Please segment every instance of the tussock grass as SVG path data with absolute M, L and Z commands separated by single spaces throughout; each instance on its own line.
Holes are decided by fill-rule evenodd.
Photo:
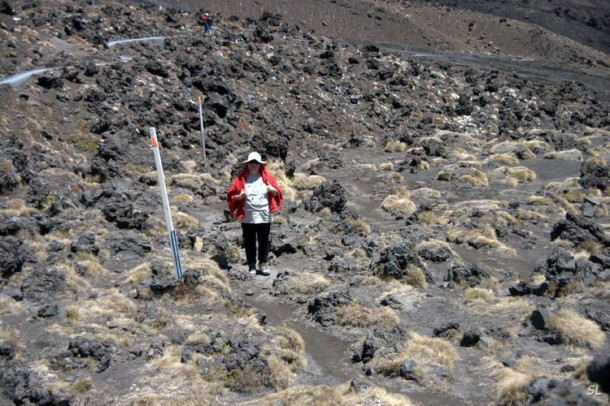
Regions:
M 281 160 L 276 159 L 272 159 L 267 162 L 266 169 L 272 173 L 277 182 L 280 189 L 285 200 L 296 201 L 297 195 L 296 189 L 292 187 L 292 183 L 285 173 L 284 164 Z
M 308 294 L 319 293 L 325 290 L 330 285 L 330 281 L 321 274 L 316 272 L 312 273 L 308 272 L 297 272 L 295 273 L 291 273 L 288 283 L 291 290 L 296 293 L 303 294 Z
M 583 203 L 585 195 L 584 194 L 581 190 L 572 190 L 564 193 L 563 195 L 564 199 L 570 203 Z
M 142 281 L 151 277 L 151 265 L 149 262 L 145 262 L 131 269 L 126 272 L 126 277 L 123 282 L 129 286 L 129 287 L 134 288 Z
M 491 373 L 492 377 L 496 378 L 498 382 L 498 403 L 504 405 L 521 405 L 527 403 L 528 396 L 524 389 L 540 376 L 534 371 L 541 371 L 540 367 L 534 364 L 530 357 L 525 356 L 519 359 L 514 368 L 501 368 Z
M 530 182 L 536 179 L 536 175 L 534 171 L 522 166 L 518 167 L 508 167 L 504 169 L 504 173 L 510 177 L 517 179 L 521 183 Z
M 416 364 L 414 368 L 414 373 L 423 385 L 433 385 L 439 382 L 432 370 L 437 367 L 444 367 L 451 376 L 453 371 L 454 362 L 458 360 L 459 356 L 453 345 L 444 339 L 425 337 L 413 332 L 409 332 L 409 338 L 403 343 L 401 351 L 397 353 L 391 353 L 375 356 L 371 362 L 373 367 L 378 371 L 388 376 L 398 376 L 400 369 L 404 363 L 410 360 L 414 360 Z
M 391 195 L 387 196 L 383 201 L 381 205 L 382 209 L 395 215 L 402 215 L 407 217 L 414 213 L 417 208 L 414 202 L 409 199 L 410 195 L 406 188 L 402 187 L 394 187 Z
M 534 310 L 534 306 L 525 300 L 521 298 L 504 297 L 499 299 L 496 303 L 490 306 L 486 307 L 486 314 L 497 316 L 511 316 L 520 320 L 526 318 Z
M 79 275 L 73 265 L 69 263 L 65 262 L 58 265 L 57 268 L 63 275 L 66 281 L 66 284 L 70 290 L 77 293 L 92 288 L 88 281 Z
M 519 159 L 514 156 L 515 155 L 509 154 L 494 154 L 488 158 L 489 161 L 498 165 L 506 166 L 509 165 L 515 165 L 519 163 Z
M 467 243 L 474 248 L 479 249 L 485 247 L 493 249 L 510 256 L 516 257 L 517 253 L 515 249 L 508 247 L 496 239 L 495 232 L 489 224 L 481 224 L 478 228 L 470 230 L 459 230 L 454 228 L 448 232 L 448 241 L 454 243 L 460 241 L 466 242 Z
M 269 406 L 281 404 L 284 405 L 305 405 L 328 406 L 348 405 L 367 406 L 377 405 L 382 406 L 412 406 L 413 404 L 408 398 L 402 395 L 388 392 L 385 389 L 377 387 L 369 387 L 362 391 L 357 393 L 353 391 L 349 383 L 347 383 L 337 388 L 333 388 L 325 385 L 307 386 L 294 386 L 262 398 L 243 403 L 244 406 Z
M 379 169 L 383 171 L 393 171 L 394 167 L 393 163 L 389 162 L 385 163 L 383 163 L 379 165 Z
M 527 198 L 527 203 L 536 206 L 549 206 L 553 204 L 553 203 L 552 199 L 548 197 L 538 196 L 531 196 Z
M 102 305 L 104 309 L 113 313 L 129 313 L 133 312 L 137 309 L 137 305 L 132 300 L 125 296 L 115 289 L 110 289 L 112 290 L 107 291 L 105 296 L 100 300 L 100 304 Z
M 430 225 L 438 224 L 439 225 L 443 225 L 448 223 L 447 219 L 441 216 L 437 215 L 432 211 L 428 210 L 424 210 L 418 214 L 417 220 L 419 224 Z
M 183 193 L 175 195 L 171 199 L 171 203 L 176 204 L 185 204 L 194 201 L 194 197 L 188 194 Z
M 331 208 L 325 207 L 324 208 L 319 211 L 318 210 L 317 216 L 321 218 L 327 218 L 332 216 L 332 213 L 330 209 Z
M 464 301 L 466 304 L 475 303 L 488 303 L 492 300 L 493 296 L 493 292 L 489 289 L 477 288 L 467 288 L 464 292 Z
M 548 152 L 544 155 L 544 159 L 554 159 L 572 161 L 582 161 L 583 156 L 582 152 L 576 149 L 572 149 L 570 150 L 556 151 Z
M 7 203 L 7 209 L 0 209 L 0 217 L 5 218 L 14 217 L 12 216 L 21 217 L 26 217 L 30 216 L 38 210 L 32 207 L 28 207 L 24 199 L 16 198 L 14 199 L 10 199 Z
M 366 235 L 370 233 L 371 231 L 371 226 L 363 220 L 361 219 L 347 219 L 346 221 L 345 219 L 345 224 L 352 230 L 362 235 Z
M 399 141 L 390 141 L 385 145 L 384 150 L 386 152 L 392 152 L 394 153 L 399 152 L 403 152 L 407 150 L 408 146 L 406 143 Z
M 6 296 L 0 296 L 0 315 L 26 315 L 27 312 L 23 305 L 19 302 L 10 297 Z
M 327 179 L 320 175 L 308 175 L 301 173 L 296 173 L 291 183 L 292 187 L 297 190 L 313 190 L 321 184 Z
M 555 313 L 549 315 L 549 328 L 558 331 L 564 343 L 579 346 L 585 346 L 592 349 L 598 349 L 603 346 L 605 339 L 605 334 L 601 329 L 599 325 L 574 311 L 566 309 L 562 309 Z
M 189 230 L 196 229 L 199 225 L 199 220 L 192 216 L 188 214 L 179 211 L 175 213 L 176 224 L 179 228 Z
M 485 173 L 475 168 L 471 174 L 466 174 L 459 176 L 458 180 L 463 183 L 467 183 L 474 187 L 484 187 L 489 185 L 488 179 Z
M 170 183 L 169 181 L 170 186 L 174 186 L 194 191 L 200 190 L 203 183 L 202 178 L 196 174 L 192 174 L 184 173 L 182 174 L 177 174 L 172 176 Z
M 336 321 L 341 325 L 357 327 L 366 327 L 375 324 L 387 328 L 392 327 L 399 322 L 399 318 L 393 310 L 387 307 L 383 307 L 378 309 L 370 309 L 355 301 L 347 305 L 338 307 L 335 317 Z
M 519 180 L 510 176 L 506 178 L 504 182 L 505 185 L 510 188 L 514 188 L 518 186 L 519 182 Z
M 20 337 L 20 333 L 18 329 L 10 328 L 5 326 L 0 323 L 0 342 L 11 345 L 15 350 L 15 358 L 20 359 L 24 346 Z
M 438 190 L 429 188 L 421 188 L 410 191 L 410 196 L 414 198 L 421 199 L 439 200 L 442 196 L 442 192 Z
M 526 210 L 521 208 L 517 208 L 516 213 L 518 219 L 521 220 L 529 221 L 545 219 L 547 218 L 546 216 L 536 211 L 530 210 Z
M 420 268 L 413 265 L 408 265 L 406 277 L 402 279 L 402 282 L 407 284 L 416 288 L 426 289 L 428 286 L 425 275 Z

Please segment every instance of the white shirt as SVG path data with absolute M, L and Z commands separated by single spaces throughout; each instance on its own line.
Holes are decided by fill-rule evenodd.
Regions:
M 253 175 L 249 174 L 246 181 L 245 188 L 246 193 L 245 210 L 245 215 L 241 222 L 246 223 L 251 223 L 255 224 L 268 223 L 272 223 L 272 216 L 269 210 L 269 202 L 267 188 L 266 184 L 264 183 L 260 174 Z

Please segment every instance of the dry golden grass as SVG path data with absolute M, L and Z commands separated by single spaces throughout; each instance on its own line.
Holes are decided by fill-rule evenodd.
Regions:
M 505 405 L 515 406 L 525 404 L 529 395 L 523 389 L 531 384 L 538 376 L 543 374 L 540 367 L 533 362 L 529 357 L 526 356 L 519 359 L 514 368 L 505 368 L 499 367 L 490 375 L 498 380 L 498 404 Z
M 242 403 L 241 404 L 245 406 L 269 406 L 281 404 L 286 405 L 347 406 L 347 405 L 364 406 L 413 406 L 410 400 L 402 395 L 387 392 L 385 389 L 377 387 L 369 387 L 362 391 L 357 393 L 353 391 L 348 383 L 337 388 L 333 388 L 325 385 L 307 386 L 294 386 L 278 392 L 268 395 L 261 399 L 257 399 Z
M 555 313 L 549 315 L 549 328 L 558 331 L 564 343 L 579 346 L 585 346 L 594 349 L 598 349 L 603 346 L 605 339 L 605 334 L 601 329 L 599 325 L 574 311 L 566 309 L 562 309 Z
M 77 274 L 76 269 L 69 263 L 65 262 L 58 265 L 57 269 L 63 274 L 66 281 L 66 284 L 70 290 L 77 293 L 91 288 L 91 286 L 87 280 Z
M 583 250 L 588 254 L 602 254 L 604 251 L 604 247 L 602 244 L 597 241 L 590 239 L 585 239 L 585 240 L 581 242 L 578 244 L 578 248 L 582 249 Z
M 459 240 L 466 242 L 471 246 L 478 249 L 484 247 L 493 249 L 505 255 L 514 257 L 518 254 L 515 249 L 508 247 L 496 239 L 495 232 L 489 224 L 481 224 L 478 229 L 467 230 L 451 229 L 448 233 L 448 242 L 455 242 Z
M 544 155 L 544 159 L 554 159 L 572 161 L 582 161 L 583 156 L 582 152 L 576 149 L 570 149 L 572 150 L 556 151 L 549 152 Z
M 466 304 L 475 303 L 488 303 L 492 300 L 493 296 L 493 292 L 489 289 L 475 288 L 467 288 L 464 292 L 464 301 Z
M 200 190 L 203 183 L 201 177 L 195 174 L 188 174 L 184 173 L 182 174 L 177 174 L 172 176 L 169 185 L 191 190 L 196 191 Z
M 26 315 L 27 312 L 23 305 L 19 302 L 10 297 L 6 296 L 2 296 L 0 299 L 0 315 Z
M 540 196 L 531 196 L 527 198 L 527 203 L 535 206 L 549 206 L 553 204 L 553 200 L 551 198 Z
M 407 150 L 408 146 L 406 143 L 399 141 L 390 141 L 384 146 L 384 151 L 396 153 L 397 152 L 403 152 Z
M 502 297 L 495 304 L 486 306 L 486 313 L 495 316 L 509 316 L 520 320 L 526 318 L 534 310 L 534 306 L 522 298 Z
M 498 165 L 506 166 L 509 165 L 515 165 L 519 163 L 519 160 L 514 155 L 510 154 L 496 154 L 489 157 L 488 160 Z
M 520 167 L 508 167 L 504 169 L 504 173 L 508 176 L 517 179 L 521 183 L 530 182 L 536 179 L 536 175 L 534 171 L 522 166 Z
M 181 229 L 191 230 L 196 229 L 199 225 L 199 221 L 194 217 L 188 214 L 181 212 L 175 212 L 175 216 L 177 227 Z
M 284 164 L 282 160 L 276 159 L 272 159 L 267 162 L 266 169 L 273 175 L 277 182 L 280 189 L 285 200 L 294 201 L 296 200 L 297 194 L 296 190 L 292 186 L 292 182 L 287 178 L 284 168 Z
M 407 217 L 414 213 L 417 208 L 414 202 L 409 199 L 410 195 L 406 188 L 402 187 L 396 187 L 392 189 L 392 194 L 386 197 L 383 201 L 381 205 L 382 209 L 395 215 L 402 215 Z
M 363 220 L 361 219 L 347 219 L 344 223 L 354 231 L 360 233 L 358 234 L 364 235 L 369 234 L 371 231 L 371 226 Z
M 308 175 L 301 173 L 295 173 L 294 179 L 292 179 L 291 184 L 294 189 L 299 190 L 313 190 L 321 184 L 327 180 L 321 175 Z
M 393 163 L 389 162 L 385 163 L 383 163 L 379 165 L 379 169 L 383 171 L 393 171 L 394 167 Z
M 16 329 L 3 326 L 0 322 L 0 343 L 10 344 L 15 350 L 15 358 L 20 359 L 22 351 L 25 347 L 21 338 L 20 337 L 20 331 Z
M 126 272 L 126 277 L 123 282 L 129 286 L 129 287 L 134 288 L 142 281 L 151 277 L 151 265 L 149 262 L 145 262 L 131 269 Z
M 125 296 L 115 289 L 111 289 L 106 291 L 104 295 L 99 302 L 104 309 L 113 313 L 129 313 L 133 312 L 137 309 L 137 305 L 132 300 Z
M 417 219 L 419 224 L 430 225 L 438 224 L 439 225 L 443 225 L 448 223 L 447 219 L 441 216 L 437 215 L 433 212 L 429 210 L 424 210 L 418 214 L 418 219 Z
M 291 272 L 290 278 L 288 280 L 289 287 L 293 292 L 301 294 L 310 294 L 319 293 L 325 290 L 330 285 L 330 281 L 321 274 L 316 272 L 312 273 L 308 272 Z
M 185 204 L 194 201 L 194 197 L 188 194 L 181 193 L 183 194 L 174 195 L 171 199 L 171 203 L 174 204 Z
M 521 208 L 517 208 L 516 213 L 518 219 L 521 220 L 529 221 L 545 219 L 548 217 L 536 211 L 532 210 L 526 210 Z
M 15 216 L 20 217 L 25 217 L 30 216 L 38 210 L 32 207 L 28 207 L 25 200 L 18 198 L 8 200 L 6 209 L 0 209 L 0 217 L 7 218 Z
M 422 384 L 427 386 L 437 384 L 438 380 L 432 371 L 436 367 L 445 367 L 451 375 L 452 374 L 454 362 L 458 360 L 459 356 L 453 345 L 444 339 L 425 337 L 414 332 L 410 332 L 409 337 L 403 344 L 400 352 L 380 355 L 373 358 L 371 362 L 373 367 L 378 371 L 388 376 L 398 376 L 400 368 L 409 360 L 414 360 L 416 364 L 414 368 L 414 373 Z
M 318 217 L 323 218 L 327 218 L 332 216 L 332 213 L 330 209 L 331 208 L 325 207 L 324 208 L 320 210 L 317 214 Z
M 406 277 L 401 280 L 408 285 L 412 286 L 416 288 L 426 289 L 428 286 L 424 272 L 420 268 L 410 264 L 407 268 L 407 273 Z
M 398 323 L 399 319 L 395 312 L 391 308 L 385 307 L 373 310 L 356 302 L 352 302 L 347 305 L 338 307 L 335 317 L 338 324 L 343 325 L 357 327 L 366 327 L 375 324 L 387 328 L 392 327 Z
M 572 190 L 564 193 L 563 196 L 569 203 L 583 203 L 584 201 L 584 193 L 580 190 Z
M 458 180 L 463 183 L 467 183 L 474 187 L 481 187 L 488 186 L 489 182 L 487 177 L 485 173 L 475 168 L 471 174 L 466 174 L 459 176 Z

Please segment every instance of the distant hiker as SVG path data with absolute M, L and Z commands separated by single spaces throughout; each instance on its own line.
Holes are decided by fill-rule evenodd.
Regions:
M 205 31 L 203 32 L 206 34 L 212 34 L 213 16 L 213 14 L 206 11 L 202 17 L 202 21 L 204 26 Z
M 253 275 L 259 274 L 266 276 L 270 275 L 267 265 L 270 245 L 270 229 L 272 221 L 272 214 L 282 209 L 283 200 L 282 193 L 275 179 L 265 168 L 266 161 L 262 160 L 260 154 L 252 151 L 244 162 L 245 167 L 232 184 L 227 195 L 227 200 L 230 218 L 241 220 L 244 243 L 249 272 Z M 258 268 L 255 266 L 258 253 Z

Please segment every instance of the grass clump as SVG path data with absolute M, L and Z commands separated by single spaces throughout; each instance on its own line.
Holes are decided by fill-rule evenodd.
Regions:
M 415 364 L 413 371 L 419 382 L 427 386 L 438 383 L 438 379 L 433 371 L 439 367 L 446 371 L 452 377 L 454 362 L 458 360 L 459 356 L 452 344 L 445 340 L 440 338 L 433 338 L 422 336 L 414 332 L 410 332 L 409 337 L 402 345 L 401 350 L 396 353 L 388 353 L 376 356 L 371 361 L 373 368 L 387 376 L 399 376 L 401 367 L 408 361 L 413 360 Z
M 561 309 L 556 313 L 549 315 L 549 328 L 556 331 L 560 334 L 562 341 L 567 344 L 571 344 L 579 346 L 584 346 L 593 349 L 598 349 L 603 346 L 605 339 L 605 334 L 601 329 L 599 325 L 574 311 L 566 309 Z
M 400 141 L 390 141 L 385 145 L 384 150 L 386 152 L 405 152 L 408 147 L 409 146 L 405 143 Z
M 391 195 L 387 196 L 383 201 L 381 205 L 382 209 L 394 215 L 401 215 L 407 217 L 414 213 L 418 207 L 409 199 L 410 195 L 406 188 L 402 187 L 394 187 Z
M 303 294 L 310 294 L 319 293 L 325 290 L 330 285 L 330 281 L 322 275 L 318 273 L 299 272 L 297 273 L 291 273 L 288 283 L 291 290 L 296 293 Z
M 399 322 L 399 318 L 393 310 L 387 307 L 383 307 L 379 309 L 371 309 L 355 301 L 347 305 L 338 307 L 335 317 L 335 320 L 341 325 L 357 327 L 366 327 L 375 324 L 387 328 L 392 327 Z

